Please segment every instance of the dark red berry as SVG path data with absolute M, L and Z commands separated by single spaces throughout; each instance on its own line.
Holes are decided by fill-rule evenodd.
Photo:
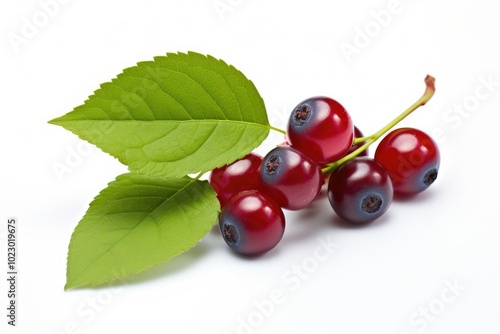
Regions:
M 362 146 L 365 143 L 357 143 L 359 144 L 352 145 L 348 152 L 347 151 L 346 155 L 353 152 Z M 355 126 L 354 127 L 354 138 L 359 138 L 364 137 L 363 133 Z M 356 156 L 368 156 L 368 148 L 367 148 L 359 154 Z
M 275 201 L 258 191 L 254 190 L 248 190 L 238 194 L 225 204 L 219 216 L 219 225 L 221 233 L 228 246 L 236 252 L 243 255 L 258 255 L 267 252 L 276 246 L 283 236 L 285 227 L 285 218 L 282 210 Z
M 386 212 L 392 202 L 393 196 L 393 187 L 389 176 L 385 169 L 373 159 L 366 157 L 357 157 L 342 164 L 331 174 L 328 186 L 328 197 L 331 205 L 336 213 L 343 219 L 351 223 L 361 224 L 370 222 L 378 218 Z
M 259 170 L 262 161 L 262 157 L 255 153 L 250 153 L 245 157 L 230 164 L 213 170 L 210 175 L 209 182 L 215 191 L 222 206 L 234 196 L 240 192 L 246 190 L 258 190 L 261 188 L 261 184 Z
M 289 210 L 298 210 L 306 207 L 316 199 L 320 192 L 323 181 L 322 171 L 316 163 L 299 151 L 289 146 L 278 146 L 272 150 L 264 157 L 260 171 L 262 182 L 264 192 L 271 197 L 282 207 Z
M 381 164 L 388 172 L 392 180 L 395 194 L 400 195 L 412 195 L 420 192 L 428 188 L 437 178 L 440 162 L 440 155 L 437 145 L 430 136 L 419 130 L 412 128 L 400 128 L 389 133 L 379 144 L 375 153 L 375 160 Z
M 303 101 L 295 107 L 290 116 L 287 128 L 287 140 L 291 146 L 302 152 L 319 164 L 323 164 L 333 162 L 342 157 L 346 154 L 352 145 L 354 133 L 352 120 L 345 108 L 336 101 L 327 97 L 314 97 Z

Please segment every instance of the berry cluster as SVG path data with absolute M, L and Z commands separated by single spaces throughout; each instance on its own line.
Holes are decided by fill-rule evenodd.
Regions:
M 434 78 L 427 76 L 425 93 L 417 102 L 382 129 L 370 136 L 365 137 L 354 125 L 349 114 L 341 104 L 329 97 L 315 97 L 302 101 L 291 112 L 286 131 L 286 142 L 274 148 L 263 157 L 253 152 L 238 161 L 212 171 L 209 181 L 216 192 L 222 208 L 219 217 L 220 231 L 227 245 L 239 254 L 256 255 L 266 252 L 275 247 L 282 238 L 285 228 L 285 219 L 282 209 L 299 210 L 308 207 L 319 195 L 323 185 L 327 183 L 328 199 L 335 213 L 345 221 L 356 224 L 365 224 L 378 218 L 386 212 L 395 196 L 411 196 L 424 190 L 432 184 L 437 177 L 440 160 L 437 144 L 425 132 L 412 128 L 400 128 L 386 134 L 398 122 L 431 98 L 434 92 Z M 367 147 L 385 135 L 378 145 L 373 158 L 368 157 Z

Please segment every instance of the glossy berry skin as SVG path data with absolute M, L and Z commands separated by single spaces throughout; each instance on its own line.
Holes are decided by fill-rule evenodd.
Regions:
M 425 133 L 417 129 L 411 128 L 401 128 L 393 131 L 386 135 L 377 147 L 375 154 L 375 160 L 381 164 L 388 171 L 393 183 L 395 194 L 400 195 L 414 195 L 426 189 L 434 182 L 437 177 L 440 163 L 440 154 L 436 143 Z
M 240 193 L 235 196 L 223 206 L 222 210 L 219 216 L 219 225 L 221 233 L 227 245 L 236 252 L 242 255 L 255 256 L 267 252 L 276 246 L 283 236 L 285 227 L 285 218 L 282 209 L 272 199 L 258 191 L 254 190 L 248 190 Z
M 255 153 L 250 153 L 245 157 L 230 164 L 213 170 L 209 177 L 209 182 L 217 194 L 221 207 L 234 196 L 240 192 L 246 190 L 259 190 L 261 187 L 260 175 L 259 171 L 262 161 L 262 157 Z
M 299 210 L 306 207 L 316 199 L 320 192 L 323 181 L 322 173 L 320 168 L 316 163 L 299 151 L 289 146 L 278 146 L 269 152 L 263 159 L 260 171 L 263 188 L 263 192 L 271 197 L 283 208 L 290 210 Z
M 352 145 L 354 134 L 352 119 L 343 106 L 333 99 L 326 97 L 314 97 L 303 101 L 295 107 L 290 116 L 287 127 L 287 140 L 291 146 L 304 153 L 319 164 L 323 164 L 333 162 L 341 158 L 348 152 Z
M 354 126 L 354 138 L 359 138 L 364 137 L 363 133 L 360 131 L 358 127 Z M 365 143 L 357 143 L 359 144 L 352 145 L 348 152 L 347 151 L 346 155 L 353 152 L 363 145 Z M 368 156 L 368 148 L 367 148 L 359 154 L 356 156 Z
M 364 224 L 372 221 L 378 218 L 386 212 L 392 202 L 393 196 L 393 190 L 392 183 L 388 174 L 384 168 L 373 159 L 366 157 L 357 157 L 340 165 L 331 175 L 328 186 L 328 197 L 331 205 L 335 212 L 343 219 L 348 222 L 356 224 Z

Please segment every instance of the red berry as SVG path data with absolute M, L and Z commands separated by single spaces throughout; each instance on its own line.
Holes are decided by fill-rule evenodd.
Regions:
M 363 133 L 355 126 L 354 127 L 354 138 L 359 138 L 364 137 Z M 351 146 L 351 147 L 347 153 L 346 154 L 346 155 L 353 152 L 363 145 L 364 144 L 363 142 Z M 356 156 L 368 156 L 368 148 L 367 148 L 359 154 Z
M 259 170 L 262 161 L 262 157 L 255 153 L 250 153 L 245 157 L 230 164 L 213 170 L 210 175 L 209 182 L 217 194 L 221 207 L 234 196 L 240 192 L 246 190 L 259 190 L 261 186 Z
M 342 164 L 334 170 L 330 177 L 328 188 L 328 196 L 330 203 L 334 210 L 340 217 L 349 222 L 358 224 L 367 223 L 376 219 L 385 213 L 392 202 L 393 196 L 393 187 L 389 176 L 385 169 L 373 159 L 366 157 L 357 157 Z
M 440 161 L 440 154 L 436 143 L 425 133 L 419 130 L 412 128 L 400 128 L 391 132 L 381 141 L 376 150 L 375 155 L 375 160 L 381 164 L 388 171 L 393 183 L 395 193 L 399 195 L 410 195 L 418 193 L 426 189 L 434 182 L 437 177 Z
M 271 198 L 255 190 L 250 190 L 239 193 L 228 202 L 224 206 L 219 216 L 219 225 L 221 233 L 228 246 L 236 252 L 243 255 L 258 255 L 266 252 L 275 247 L 279 242 L 284 234 L 285 224 L 285 218 L 282 210 Z
M 291 210 L 298 210 L 306 207 L 316 199 L 320 192 L 323 181 L 322 171 L 316 163 L 299 151 L 289 146 L 278 146 L 272 150 L 264 157 L 260 171 L 262 182 L 264 192 L 275 200 L 281 207 Z
M 302 152 L 319 164 L 323 164 L 332 162 L 344 156 L 348 151 L 352 145 L 354 133 L 352 120 L 345 108 L 336 101 L 327 97 L 314 97 L 309 99 L 305 100 L 295 107 L 290 116 L 287 128 L 287 139 L 291 146 Z

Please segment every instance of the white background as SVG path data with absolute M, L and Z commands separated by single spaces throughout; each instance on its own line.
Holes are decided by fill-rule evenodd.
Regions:
M 497 129 L 500 98 L 500 54 L 498 12 L 493 1 L 378 0 L 374 1 L 266 1 L 262 0 L 180 1 L 37 1 L 3 1 L 0 6 L 1 38 L 1 141 L 1 269 L 6 267 L 6 219 L 17 216 L 19 223 L 19 291 L 18 328 L 6 326 L 6 279 L 0 279 L 1 331 L 28 333 L 108 333 L 112 332 L 181 333 L 337 333 L 341 334 L 500 333 L 500 222 L 498 211 Z M 286 213 L 287 229 L 279 246 L 261 258 L 247 261 L 232 254 L 217 233 L 210 234 L 191 251 L 122 283 L 90 289 L 63 291 L 67 248 L 72 231 L 94 196 L 126 168 L 112 157 L 86 145 L 73 134 L 46 122 L 81 104 L 101 83 L 109 80 L 126 67 L 164 53 L 190 50 L 209 54 L 233 64 L 255 83 L 265 102 L 272 125 L 283 127 L 288 113 L 299 101 L 314 95 L 329 95 L 346 106 L 357 125 L 366 133 L 372 133 L 416 100 L 423 91 L 425 74 L 435 75 L 437 90 L 433 100 L 400 124 L 417 127 L 433 135 L 440 145 L 442 165 L 436 184 L 411 201 L 394 202 L 386 215 L 365 228 L 350 228 L 340 225 L 324 195 L 308 210 Z M 337 246 L 331 253 L 316 253 L 324 242 L 335 242 Z M 282 139 L 275 134 L 259 150 L 262 154 Z M 53 167 L 60 163 L 72 170 L 59 176 Z M 281 299 L 265 302 L 281 292 Z M 32 23 L 38 24 L 36 30 L 25 28 Z

